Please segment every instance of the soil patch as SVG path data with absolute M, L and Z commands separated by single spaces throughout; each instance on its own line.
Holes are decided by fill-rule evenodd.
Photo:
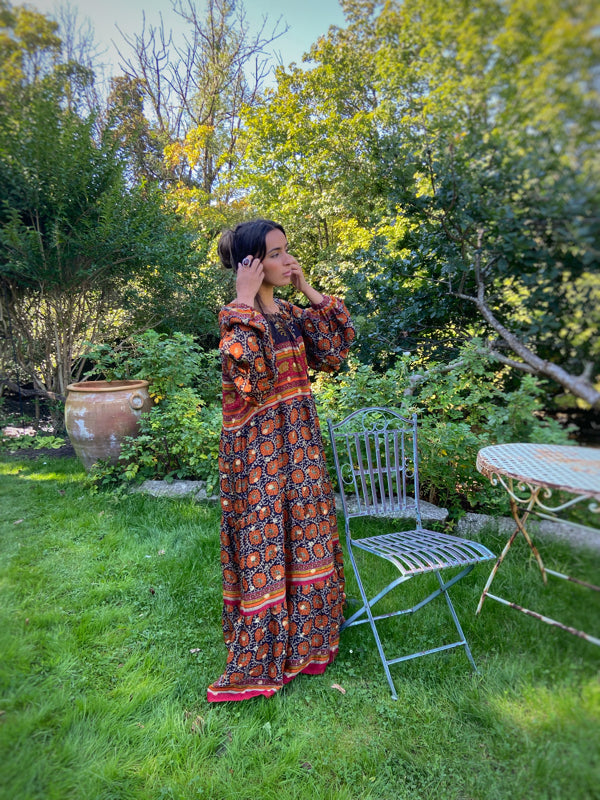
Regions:
M 73 447 L 69 442 L 60 448 L 29 448 L 16 450 L 12 452 L 6 451 L 1 451 L 0 456 L 4 458 L 9 458 L 29 460 L 33 460 L 41 458 L 56 458 L 75 457 L 76 455 Z

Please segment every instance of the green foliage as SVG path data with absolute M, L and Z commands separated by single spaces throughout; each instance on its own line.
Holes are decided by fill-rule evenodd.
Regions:
M 0 319 L 4 334 L 14 341 L 15 360 L 39 392 L 64 396 L 84 340 L 113 338 L 118 328 L 123 333 L 172 319 L 174 307 L 185 308 L 187 294 L 200 283 L 189 279 L 202 255 L 195 252 L 190 231 L 167 205 L 157 184 L 142 178 L 134 182 L 127 173 L 120 141 L 109 128 L 98 102 L 92 104 L 90 90 L 94 76 L 88 67 L 72 61 L 72 53 L 56 34 L 56 24 L 26 10 L 7 11 L 7 29 L 0 42 L 0 63 L 10 62 L 0 85 Z
M 139 274 L 151 271 L 158 265 L 184 267 L 189 253 L 189 244 L 174 215 L 164 211 L 161 193 L 149 183 L 127 185 L 115 143 L 106 138 L 97 139 L 95 115 L 85 117 L 70 107 L 64 108 L 64 85 L 53 77 L 30 87 L 27 106 L 0 114 L 0 185 L 4 202 L 0 212 L 0 276 L 19 289 L 43 286 L 74 292 L 91 283 L 100 289 L 118 280 L 125 284 Z
M 524 128 L 547 131 L 550 137 L 573 152 L 591 143 L 596 118 L 594 77 L 598 54 L 598 41 L 593 28 L 598 21 L 598 8 L 591 0 L 574 3 L 568 0 L 526 0 L 522 2 L 486 0 L 473 4 L 452 0 L 442 4 L 436 0 L 407 0 L 388 2 L 377 17 L 375 34 L 380 44 L 376 58 L 385 116 L 399 125 L 410 125 L 410 131 L 416 138 L 435 130 L 459 132 L 476 128 L 497 129 L 510 136 L 519 136 Z M 363 21 L 361 31 L 369 35 L 367 26 Z
M 59 24 L 25 5 L 14 5 L 5 0 L 0 0 L 0 105 L 18 103 L 22 101 L 23 93 L 29 83 L 58 59 L 63 43 L 57 33 Z
M 593 361 L 598 348 L 598 330 L 593 319 L 583 320 L 579 317 L 582 307 L 596 308 L 592 300 L 600 281 L 598 250 L 600 227 L 596 212 L 600 199 L 596 181 L 580 169 L 570 167 L 544 136 L 523 133 L 518 142 L 508 142 L 497 135 L 482 136 L 478 133 L 463 136 L 452 142 L 441 136 L 435 140 L 436 154 L 429 159 L 430 183 L 426 193 L 422 186 L 408 192 L 401 189 L 394 195 L 407 231 L 404 255 L 397 260 L 396 273 L 405 276 L 418 269 L 428 276 L 426 291 L 432 310 L 429 314 L 430 324 L 439 325 L 441 319 L 461 319 L 465 336 L 465 322 L 476 318 L 475 300 L 480 285 L 493 312 L 515 336 L 540 356 L 559 364 L 578 375 L 588 361 Z M 406 295 L 392 291 L 387 302 L 388 307 L 395 302 L 394 329 L 416 328 L 415 311 L 423 313 L 423 307 L 416 309 Z M 419 221 L 418 243 L 409 228 Z M 565 337 L 565 328 L 573 330 L 573 337 Z M 415 258 L 414 244 L 421 250 Z
M 277 88 L 266 92 L 262 100 L 245 113 L 245 154 L 238 173 L 242 184 L 249 192 L 249 200 L 258 211 L 281 221 L 289 233 L 291 249 L 300 259 L 306 272 L 324 291 L 344 295 L 354 278 L 354 256 L 369 245 L 387 207 L 380 174 L 381 143 L 375 115 L 377 100 L 372 84 L 373 64 L 372 43 L 366 39 L 358 40 L 342 30 L 334 29 L 311 49 L 311 68 L 290 67 L 276 70 Z
M 157 401 L 174 394 L 182 387 L 194 386 L 201 389 L 203 405 L 217 400 L 220 388 L 219 355 L 218 350 L 206 351 L 196 343 L 192 335 L 176 332 L 171 335 L 150 330 L 140 335 L 132 337 L 122 342 L 116 347 L 106 344 L 91 346 L 84 356 L 94 362 L 94 367 L 86 374 L 91 377 L 103 376 L 106 380 L 135 379 L 149 380 L 149 393 Z
M 516 387 L 506 387 L 506 375 L 498 374 L 474 346 L 464 347 L 452 370 L 441 364 L 431 366 L 424 374 L 415 359 L 407 356 L 398 360 L 393 367 L 380 374 L 365 364 L 351 362 L 348 370 L 337 376 L 319 376 L 314 387 L 321 420 L 339 421 L 356 409 L 367 406 L 392 407 L 408 417 L 414 413 L 418 414 L 421 487 L 421 498 L 447 507 L 455 514 L 474 508 L 487 513 L 508 511 L 506 498 L 481 477 L 475 467 L 477 451 L 487 445 L 519 441 L 567 444 L 570 431 L 542 413 L 543 384 L 530 375 L 524 376 Z
M 20 450 L 28 450 L 30 449 L 39 450 L 47 448 L 54 449 L 59 449 L 67 444 L 65 439 L 59 436 L 49 435 L 26 431 L 19 435 L 7 435 L 3 432 L 0 432 L 0 452 L 5 452 L 14 453 Z
M 596 74 L 599 52 L 597 4 L 590 2 L 505 2 L 490 0 L 475 5 L 456 0 L 396 0 L 383 4 L 358 0 L 343 4 L 349 24 L 343 30 L 333 29 L 312 48 L 306 69 L 279 70 L 276 88 L 265 95 L 262 106 L 246 116 L 248 145 L 242 173 L 254 204 L 286 222 L 293 247 L 323 289 L 344 295 L 360 329 L 361 360 L 389 364 L 404 350 L 448 361 L 471 336 L 501 336 L 522 360 L 524 348 L 568 372 L 574 389 L 598 372 L 598 327 L 580 309 L 594 307 L 600 271 L 598 213 L 598 98 Z M 508 337 L 492 325 L 489 312 L 505 327 Z M 487 310 L 475 305 L 481 287 Z
M 40 420 L 16 413 L 10 413 L 6 407 L 5 397 L 0 396 L 0 452 L 13 453 L 26 450 L 59 449 L 67 444 L 66 440 L 58 433 L 64 430 L 64 408 L 53 407 L 48 409 L 50 419 Z M 58 424 L 53 418 L 60 417 Z
M 142 379 L 149 381 L 149 391 L 156 404 L 149 412 L 140 415 L 140 435 L 123 440 L 119 461 L 115 466 L 100 461 L 90 472 L 90 484 L 99 488 L 117 489 L 147 479 L 181 479 L 206 481 L 208 493 L 213 493 L 219 484 L 218 458 L 221 424 L 221 407 L 217 400 L 220 388 L 219 357 L 218 351 L 205 352 L 190 335 L 177 332 L 171 336 L 148 331 L 124 342 L 116 349 L 103 345 L 90 349 L 87 356 L 96 362 L 91 375 L 101 375 L 109 380 Z
M 218 488 L 219 479 L 218 462 L 221 421 L 221 410 L 219 405 L 205 406 L 199 393 L 188 387 L 184 387 L 171 396 L 164 399 L 148 413 L 142 415 L 140 421 L 140 434 L 135 437 L 126 437 L 122 443 L 119 461 L 115 466 L 99 461 L 89 472 L 90 485 L 98 488 L 118 490 L 147 479 L 171 481 L 177 479 L 205 481 L 208 494 L 213 494 Z

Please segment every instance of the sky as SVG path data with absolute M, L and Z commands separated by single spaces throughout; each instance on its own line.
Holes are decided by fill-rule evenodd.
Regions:
M 141 33 L 144 14 L 147 26 L 159 26 L 161 11 L 166 30 L 173 29 L 175 34 L 182 29 L 182 20 L 173 12 L 170 0 L 64 0 L 27 0 L 23 2 L 13 0 L 13 5 L 27 4 L 42 13 L 52 16 L 60 6 L 68 6 L 76 11 L 79 24 L 88 18 L 94 28 L 95 40 L 101 51 L 107 50 L 100 60 L 107 62 L 109 74 L 118 72 L 119 57 L 114 42 L 118 43 L 121 50 L 127 49 L 116 25 L 126 34 Z M 268 14 L 268 30 L 281 17 L 282 27 L 287 24 L 289 30 L 274 43 L 275 58 L 287 65 L 292 62 L 300 63 L 304 52 L 332 25 L 344 26 L 344 16 L 338 0 L 245 0 L 246 17 L 251 31 L 259 27 L 264 16 Z M 204 6 L 204 0 L 197 0 L 196 4 L 201 10 Z

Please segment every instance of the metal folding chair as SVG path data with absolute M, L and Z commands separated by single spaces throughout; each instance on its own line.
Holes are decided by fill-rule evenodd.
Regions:
M 338 423 L 327 420 L 343 509 L 347 548 L 358 585 L 363 605 L 343 623 L 342 629 L 369 622 L 393 697 L 398 699 L 389 666 L 402 661 L 463 646 L 473 669 L 477 669 L 449 594 L 448 589 L 471 572 L 475 565 L 495 558 L 494 554 L 480 543 L 458 537 L 423 529 L 419 498 L 419 482 L 416 414 L 409 420 L 390 408 L 370 407 L 357 410 Z M 400 615 L 413 614 L 441 595 L 446 599 L 459 639 L 454 642 L 392 658 L 385 655 L 377 625 L 377 621 Z M 389 592 L 410 579 L 427 573 L 435 573 L 440 587 L 411 607 L 374 615 L 373 609 Z M 357 549 L 385 559 L 396 567 L 401 574 L 369 600 L 353 553 Z M 407 517 L 416 519 L 416 527 L 410 530 L 355 539 L 352 535 L 350 521 L 355 518 L 369 516 L 394 518 Z M 459 567 L 459 572 L 446 580 L 442 580 L 441 571 Z

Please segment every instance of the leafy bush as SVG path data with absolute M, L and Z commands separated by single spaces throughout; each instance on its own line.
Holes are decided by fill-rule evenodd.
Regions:
M 109 380 L 130 379 L 144 379 L 149 381 L 149 391 L 155 402 L 154 408 L 140 417 L 140 434 L 135 437 L 126 437 L 122 443 L 119 461 L 115 466 L 101 461 L 90 470 L 89 481 L 96 487 L 115 489 L 129 483 L 152 479 L 182 479 L 207 481 L 207 492 L 212 493 L 218 485 L 218 453 L 221 424 L 221 409 L 217 399 L 220 387 L 218 364 L 218 351 L 203 351 L 188 334 L 176 333 L 172 336 L 149 331 L 140 336 L 129 340 L 116 350 L 107 345 L 94 348 L 89 354 L 95 361 L 94 369 L 88 375 L 101 375 Z
M 163 479 L 170 481 L 175 479 L 204 480 L 209 495 L 219 486 L 218 457 L 221 422 L 221 409 L 219 405 L 204 406 L 201 396 L 193 389 L 186 387 L 162 401 L 140 418 L 140 434 L 136 437 L 126 437 L 122 443 L 119 460 L 116 466 L 100 461 L 91 468 L 89 476 L 91 483 L 97 487 L 115 489 L 123 485 L 148 479 L 155 480 Z
M 40 434 L 31 429 L 27 429 L 15 434 L 5 429 L 0 432 L 0 452 L 8 452 L 12 453 L 21 450 L 33 449 L 38 450 L 49 448 L 56 449 L 63 447 L 66 443 L 65 439 L 59 436 Z
M 12 414 L 6 411 L 4 398 L 0 396 L 0 452 L 6 452 L 13 453 L 19 451 L 32 449 L 39 450 L 48 448 L 58 449 L 66 445 L 66 440 L 59 435 L 59 426 L 47 419 L 42 421 L 18 414 Z
M 405 416 L 418 415 L 421 488 L 422 499 L 445 506 L 454 511 L 477 508 L 487 512 L 508 512 L 508 499 L 477 472 L 475 464 L 478 450 L 487 445 L 510 442 L 567 443 L 572 429 L 566 429 L 553 419 L 544 417 L 541 401 L 544 392 L 542 382 L 526 374 L 517 388 L 505 389 L 507 373 L 492 367 L 473 344 L 462 351 L 454 369 L 448 370 L 446 365 L 430 366 L 419 381 L 415 380 L 419 365 L 412 357 L 401 357 L 391 369 L 379 374 L 372 367 L 351 361 L 347 371 L 336 376 L 319 375 L 314 386 L 320 417 L 323 423 L 329 416 L 335 423 L 362 406 L 384 406 L 396 408 Z M 325 436 L 326 448 L 330 444 Z
M 149 380 L 149 393 L 156 400 L 171 396 L 184 387 L 193 387 L 200 392 L 203 402 L 208 404 L 217 400 L 220 393 L 219 350 L 205 351 L 196 343 L 191 335 L 178 332 L 170 335 L 149 330 L 138 336 L 129 338 L 116 347 L 106 343 L 92 347 L 86 352 L 86 357 L 94 362 L 94 367 L 85 376 L 94 378 L 101 376 L 108 380 L 137 379 Z
M 526 374 L 516 387 L 507 388 L 508 369 L 500 371 L 480 354 L 475 343 L 463 349 L 451 370 L 447 365 L 431 365 L 419 376 L 420 363 L 410 355 L 400 358 L 391 369 L 379 374 L 373 367 L 351 360 L 346 371 L 335 376 L 318 374 L 313 386 L 322 423 L 329 417 L 337 422 L 357 408 L 374 405 L 394 407 L 406 416 L 418 413 L 422 499 L 448 507 L 454 514 L 466 509 L 508 513 L 507 498 L 478 473 L 475 466 L 478 449 L 487 445 L 514 441 L 568 443 L 570 430 L 542 414 L 543 383 Z M 118 465 L 97 464 L 89 476 L 96 486 L 115 487 L 146 479 L 178 479 L 206 480 L 209 493 L 218 488 L 218 452 L 221 424 L 216 350 L 206 353 L 194 343 L 192 337 L 183 334 L 167 335 L 148 332 L 115 352 L 106 347 L 97 349 L 94 373 L 113 378 L 143 378 L 149 380 L 155 407 L 140 419 L 140 436 L 124 440 Z

